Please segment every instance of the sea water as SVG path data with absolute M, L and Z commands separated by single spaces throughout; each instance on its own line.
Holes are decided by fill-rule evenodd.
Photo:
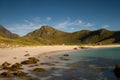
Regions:
M 46 80 L 117 80 L 117 79 L 114 74 L 113 70 L 114 70 L 116 64 L 120 64 L 120 48 L 118 47 L 116 48 L 104 48 L 90 49 L 78 50 L 70 52 L 69 53 L 70 63 L 67 64 L 68 68 L 69 69 L 62 69 L 55 72 L 55 73 L 60 74 L 62 75 L 60 76 L 53 76 L 50 78 Z
M 93 49 L 79 50 L 69 53 L 71 54 L 71 58 L 74 60 L 78 60 L 78 61 L 82 58 L 88 59 L 92 58 L 92 59 L 97 58 L 102 58 L 114 60 L 120 60 L 120 48 L 118 47 L 116 48 L 101 48 Z M 94 57 L 95 58 L 93 58 L 93 57 Z

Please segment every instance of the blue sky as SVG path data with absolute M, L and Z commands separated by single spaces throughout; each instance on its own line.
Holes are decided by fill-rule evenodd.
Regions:
M 0 24 L 2 25 L 14 33 L 16 33 L 20 35 L 24 35 L 27 34 L 27 33 L 39 28 L 43 25 L 48 25 L 52 26 L 57 29 L 64 31 L 71 32 L 78 31 L 84 29 L 94 30 L 102 28 L 106 28 L 112 30 L 120 30 L 120 0 L 0 0 Z

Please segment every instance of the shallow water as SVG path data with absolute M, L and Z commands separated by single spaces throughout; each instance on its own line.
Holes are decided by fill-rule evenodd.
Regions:
M 33 67 L 26 66 L 26 67 L 28 70 L 29 75 L 35 78 L 37 79 L 35 80 L 117 80 L 113 72 L 113 70 L 115 66 L 115 64 L 120 64 L 120 48 L 101 48 L 97 49 L 86 49 L 82 50 L 68 51 L 60 52 L 51 56 L 50 57 L 46 55 L 46 56 L 47 57 L 43 56 L 44 62 L 41 62 L 37 63 L 37 66 Z M 10 78 L 0 78 L 0 80 L 25 80 L 28 78 L 23 77 L 21 78 L 17 77 L 14 77 Z M 35 68 L 36 67 L 45 68 L 46 70 L 46 72 L 35 72 L 29 71 L 33 68 Z M 63 56 L 63 54 L 69 54 L 69 56 Z M 27 68 L 28 67 L 30 68 Z
M 69 56 L 71 63 L 66 64 L 70 67 L 68 69 L 64 69 L 58 70 L 57 74 L 61 74 L 61 76 L 53 76 L 53 77 L 46 80 L 117 80 L 113 72 L 113 70 L 115 66 L 115 64 L 120 64 L 120 48 L 102 48 L 98 49 L 93 49 L 81 50 L 70 52 L 69 51 L 70 56 Z
M 79 62 L 79 58 L 84 58 L 91 57 L 95 57 L 109 59 L 114 59 L 115 60 L 120 59 L 120 48 L 99 48 L 97 49 L 92 49 L 84 50 L 80 50 L 73 52 L 71 52 L 71 58 L 74 60 L 78 60 Z

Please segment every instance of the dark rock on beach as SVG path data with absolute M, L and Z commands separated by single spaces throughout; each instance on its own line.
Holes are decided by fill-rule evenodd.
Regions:
M 24 65 L 29 64 L 34 64 L 38 62 L 40 60 L 34 57 L 30 57 L 30 58 L 27 59 L 29 60 L 22 61 L 21 64 L 26 64 Z
M 42 68 L 37 68 L 33 69 L 33 72 L 45 72 L 46 70 Z
M 88 49 L 88 47 L 86 47 L 81 46 L 81 47 L 78 48 L 82 49 Z
M 114 71 L 115 74 L 117 78 L 120 78 L 120 64 L 116 64 Z
M 62 56 L 69 56 L 69 54 L 65 54 Z
M 13 71 L 17 71 L 19 69 L 23 69 L 21 68 L 22 66 L 22 65 L 18 63 L 13 64 L 10 68 L 10 66 L 2 66 L 2 69 L 7 70 Z
M 3 67 L 7 67 L 11 65 L 10 63 L 6 62 L 5 61 L 2 65 Z
M 9 67 L 11 64 L 7 62 L 5 62 L 1 65 L 1 69 L 4 69 L 9 70 L 11 68 Z
M 11 77 L 27 77 L 27 73 L 20 71 L 15 72 L 9 71 L 5 72 L 2 72 L 0 75 L 0 77 L 6 77 L 4 78 Z
M 22 65 L 20 63 L 16 63 L 12 65 L 11 68 L 13 70 L 21 69 Z
M 60 61 L 61 60 L 67 61 L 71 59 L 69 59 L 64 57 L 60 57 Z
M 0 75 L 0 77 L 12 77 L 14 75 L 9 71 L 5 72 L 2 72 Z
M 40 63 L 40 65 L 44 65 L 53 66 L 56 64 L 50 63 Z
M 26 73 L 22 71 L 16 71 L 18 72 L 14 72 L 13 75 L 16 76 L 20 77 L 27 76 L 27 73 Z
M 11 67 L 4 67 L 1 69 L 7 70 L 11 70 Z
M 32 60 L 37 60 L 38 62 L 38 59 L 34 57 L 30 57 L 27 59 Z
M 78 50 L 78 48 L 74 48 L 74 50 Z
M 30 56 L 30 54 L 26 54 L 23 56 Z
M 17 57 L 13 57 L 13 59 L 17 59 Z
M 38 80 L 35 78 L 29 78 L 26 80 Z

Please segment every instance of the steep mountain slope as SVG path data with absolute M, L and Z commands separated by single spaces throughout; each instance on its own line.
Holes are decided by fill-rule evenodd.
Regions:
M 82 43 L 94 43 L 103 42 L 107 40 L 111 41 L 111 42 L 108 43 L 113 43 L 115 41 L 111 39 L 114 39 L 113 33 L 115 32 L 104 29 L 99 29 L 101 30 L 92 31 L 88 34 L 85 36 L 84 36 L 81 38 L 80 39 Z M 107 41 L 107 42 L 108 42 L 109 41 Z
M 3 37 L 12 39 L 18 37 L 18 35 L 12 33 L 1 25 L 0 26 L 0 36 Z
M 70 33 L 60 31 L 53 28 L 49 26 L 42 26 L 41 28 L 34 31 L 30 33 L 29 33 L 25 36 L 23 37 L 26 39 L 30 40 L 34 42 L 39 42 L 45 44 L 59 43 L 60 43 L 64 42 L 64 37 Z M 61 41 L 62 41 L 63 42 L 61 42 Z
M 101 30 L 92 31 L 87 35 L 82 37 L 81 39 L 80 37 L 81 42 L 84 43 L 90 43 L 88 44 L 92 43 L 90 44 L 96 43 L 109 44 L 116 43 L 120 43 L 120 31 L 111 31 L 104 29 L 99 29 Z

